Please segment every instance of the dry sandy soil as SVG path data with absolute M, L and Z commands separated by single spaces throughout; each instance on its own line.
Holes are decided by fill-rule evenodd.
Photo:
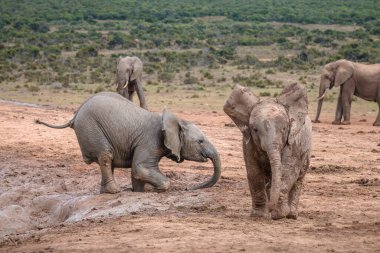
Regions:
M 323 124 L 313 124 L 313 156 L 311 166 L 306 178 L 300 203 L 298 220 L 255 220 L 250 217 L 251 200 L 242 156 L 240 132 L 222 111 L 193 111 L 186 113 L 174 110 L 178 116 L 197 123 L 220 151 L 223 169 L 221 179 L 214 187 L 195 191 L 185 191 L 186 187 L 205 180 L 212 172 L 212 164 L 185 162 L 180 165 L 164 158 L 160 163 L 161 169 L 172 181 L 171 190 L 159 194 L 150 188 L 144 193 L 131 192 L 130 170 L 117 169 L 117 179 L 123 190 L 119 195 L 99 194 L 100 170 L 96 164 L 86 165 L 82 159 L 73 129 L 57 130 L 34 124 L 33 120 L 38 118 L 55 123 L 63 123 L 72 117 L 74 109 L 62 109 L 4 102 L 0 103 L 0 252 L 87 252 L 114 251 L 129 252 L 240 252 L 380 252 L 380 128 L 371 126 L 374 119 L 370 115 L 365 120 L 354 117 L 350 126 L 331 126 L 332 114 L 322 117 Z

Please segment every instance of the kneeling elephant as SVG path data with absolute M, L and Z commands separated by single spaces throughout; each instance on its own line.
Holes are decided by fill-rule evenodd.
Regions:
M 191 188 L 196 189 L 213 186 L 219 179 L 221 172 L 220 158 L 216 149 L 196 125 L 185 120 L 179 119 L 167 110 L 161 115 L 142 109 L 117 93 L 103 92 L 95 95 L 88 99 L 77 111 L 74 117 L 67 124 L 56 126 L 37 120 L 35 122 L 54 128 L 65 128 L 70 127 L 74 129 L 78 140 L 84 161 L 88 164 L 94 162 L 99 163 L 102 177 L 100 193 L 116 193 L 121 190 L 116 183 L 113 174 L 115 167 L 124 168 L 132 168 L 132 186 L 134 191 L 144 191 L 144 187 L 147 182 L 160 190 L 167 190 L 170 184 L 169 179 L 160 172 L 158 164 L 162 157 L 167 157 L 179 163 L 188 160 L 206 162 L 209 158 L 213 162 L 214 168 L 213 176 L 207 181 Z

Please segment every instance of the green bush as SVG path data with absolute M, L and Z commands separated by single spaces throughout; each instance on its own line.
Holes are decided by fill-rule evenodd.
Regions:
M 159 80 L 163 82 L 171 82 L 174 78 L 174 74 L 166 72 L 160 72 L 157 77 L 158 79 Z
M 91 45 L 87 46 L 83 46 L 77 51 L 76 56 L 77 58 L 88 57 L 94 57 L 98 56 L 98 51 L 95 46 Z

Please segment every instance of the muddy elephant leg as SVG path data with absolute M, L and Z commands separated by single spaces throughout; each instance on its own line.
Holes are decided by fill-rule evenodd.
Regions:
M 120 188 L 117 185 L 114 179 L 113 173 L 112 162 L 112 155 L 108 152 L 102 152 L 98 158 L 98 164 L 99 162 L 102 177 L 101 184 L 100 193 L 115 193 L 120 192 Z
M 303 180 L 303 176 L 302 178 L 300 178 L 296 181 L 289 194 L 289 199 L 290 211 L 288 215 L 286 216 L 287 218 L 296 219 L 298 218 L 298 207 L 299 199 L 301 192 Z
M 342 97 L 342 87 L 340 87 L 340 92 L 338 98 L 336 110 L 335 119 L 332 123 L 333 124 L 341 124 L 341 122 L 343 115 Z
M 264 174 L 259 172 L 254 169 L 247 167 L 247 177 L 251 195 L 252 199 L 252 205 L 251 216 L 254 217 L 259 217 L 270 218 L 269 210 L 267 205 L 268 199 L 266 192 L 265 185 L 265 176 Z
M 300 167 L 296 164 L 292 163 L 288 164 L 285 160 L 282 169 L 282 174 L 280 195 L 277 207 L 274 211 L 271 212 L 272 219 L 279 219 L 287 217 L 292 213 L 292 203 L 295 202 L 295 211 L 297 211 L 298 197 L 296 203 L 293 199 L 299 194 L 299 190 L 297 193 L 295 186 L 298 182 L 300 180 L 302 186 L 302 180 L 300 177 L 300 169 L 295 169 Z M 302 172 L 302 178 L 304 177 L 305 172 Z M 291 218 L 293 217 L 288 217 Z
M 253 147 L 250 135 L 248 135 L 243 138 L 243 150 L 248 182 L 252 200 L 252 204 L 251 217 L 259 217 L 270 218 L 270 215 L 268 207 L 268 198 L 266 188 L 266 178 L 264 173 L 260 169 L 256 161 L 253 157 L 254 147 Z
M 132 176 L 132 188 L 134 192 L 144 192 L 145 182 L 141 180 L 137 179 Z
M 280 195 L 279 198 L 276 209 L 271 212 L 271 218 L 275 220 L 279 219 L 284 218 L 289 214 L 290 210 L 289 203 L 288 204 L 289 189 L 287 184 L 283 183 L 281 187 Z
M 136 179 L 152 185 L 159 191 L 163 191 L 168 189 L 170 185 L 169 179 L 159 171 L 158 166 L 158 161 L 154 160 L 153 162 L 149 154 L 146 153 L 146 151 L 136 147 L 134 154 L 132 165 L 132 178 Z M 140 181 L 136 181 L 136 183 L 138 182 Z M 138 185 L 135 186 L 138 187 Z
M 164 191 L 168 189 L 170 185 L 170 183 L 169 179 L 165 176 L 156 168 L 149 168 L 144 166 L 140 164 L 140 165 L 137 166 L 132 168 L 132 174 L 133 178 L 143 182 L 148 183 L 152 185 L 159 191 Z

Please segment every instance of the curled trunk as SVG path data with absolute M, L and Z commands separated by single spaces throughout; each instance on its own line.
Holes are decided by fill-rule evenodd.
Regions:
M 208 153 L 208 158 L 210 158 L 213 164 L 214 170 L 213 176 L 208 180 L 207 181 L 200 184 L 192 187 L 190 190 L 194 190 L 198 189 L 211 187 L 217 182 L 220 177 L 221 173 L 221 163 L 220 158 L 216 150 L 214 149 L 209 155 Z
M 271 179 L 270 198 L 268 206 L 270 211 L 274 210 L 275 209 L 279 199 L 281 186 L 282 171 L 281 168 L 281 159 L 279 151 L 269 152 L 268 155 L 271 167 L 272 178 Z

